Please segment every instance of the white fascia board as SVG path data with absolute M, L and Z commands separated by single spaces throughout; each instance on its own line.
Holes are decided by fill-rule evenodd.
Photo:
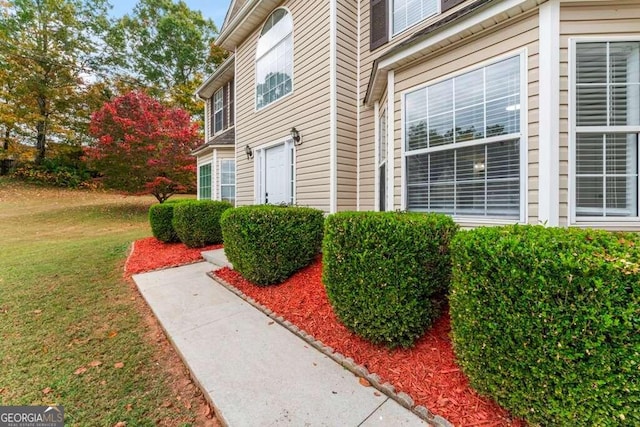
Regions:
M 235 54 L 231 54 L 202 84 L 196 89 L 195 94 L 199 99 L 206 99 L 201 96 L 201 93 L 219 77 L 227 71 L 232 65 L 234 68 L 234 75 L 235 73 Z
M 222 30 L 216 39 L 214 43 L 215 45 L 220 46 L 243 21 L 250 12 L 261 0 L 248 0 L 246 4 L 245 4 L 231 21 L 227 25 L 222 28 Z
M 507 0 L 499 2 L 465 18 L 461 18 L 458 22 L 443 29 L 426 38 L 420 42 L 407 47 L 379 61 L 370 83 L 372 87 L 376 85 L 379 79 L 386 77 L 388 71 L 397 67 L 400 63 L 409 59 L 413 56 L 442 42 L 453 36 L 455 36 L 468 29 L 484 22 L 495 16 L 502 14 L 514 8 L 519 7 L 528 3 L 533 4 L 541 0 Z M 375 99 L 369 99 L 368 103 L 375 101 Z

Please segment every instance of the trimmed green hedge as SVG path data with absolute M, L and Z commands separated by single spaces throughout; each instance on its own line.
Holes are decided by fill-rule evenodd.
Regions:
M 322 240 L 324 214 L 319 210 L 305 207 L 262 205 L 241 207 L 225 212 L 221 221 L 225 245 L 225 254 L 235 269 L 248 280 L 259 285 L 266 285 L 280 283 L 301 268 L 309 264 L 319 252 Z
M 191 200 L 172 204 L 174 207 L 172 224 L 180 241 L 189 247 L 202 247 L 211 244 L 223 243 L 220 223 L 220 218 L 223 212 L 234 207 L 228 202 L 224 201 L 202 200 Z
M 168 243 L 179 242 L 180 240 L 173 226 L 173 209 L 176 203 L 181 203 L 193 201 L 193 199 L 171 199 L 162 203 L 152 205 L 149 210 L 149 220 L 153 236 L 159 240 Z
M 450 303 L 454 349 L 460 364 L 475 389 L 494 398 L 502 406 L 532 423 L 559 426 L 598 425 L 640 425 L 640 238 L 632 234 L 617 234 L 591 230 L 552 228 L 537 226 L 510 226 L 477 229 L 460 233 L 452 242 L 453 276 Z
M 350 329 L 367 340 L 393 347 L 410 347 L 426 330 L 437 316 L 440 305 L 449 286 L 451 269 L 449 251 L 449 243 L 458 228 L 449 216 L 438 214 L 379 212 L 344 212 L 329 216 L 326 221 L 323 248 L 323 279 L 329 299 L 338 318 Z

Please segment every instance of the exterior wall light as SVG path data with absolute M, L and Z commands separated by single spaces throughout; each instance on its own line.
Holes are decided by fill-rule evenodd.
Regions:
M 253 151 L 251 147 L 247 144 L 244 150 L 248 160 L 252 159 L 253 157 Z
M 294 127 L 291 128 L 290 134 L 295 146 L 298 146 L 302 144 L 301 139 L 301 137 L 299 131 Z

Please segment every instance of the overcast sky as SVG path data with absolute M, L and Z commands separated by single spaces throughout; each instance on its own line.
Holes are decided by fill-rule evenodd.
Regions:
M 205 18 L 211 18 L 219 29 L 222 25 L 230 0 L 184 0 L 192 10 L 200 10 Z M 111 0 L 113 7 L 110 14 L 115 17 L 121 16 L 127 13 L 131 12 L 137 1 L 131 0 Z

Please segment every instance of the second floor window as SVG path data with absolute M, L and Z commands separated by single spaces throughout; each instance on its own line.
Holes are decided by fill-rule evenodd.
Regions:
M 399 33 L 430 16 L 436 14 L 438 11 L 438 1 L 434 0 L 392 0 L 392 16 L 393 34 Z
M 256 109 L 260 109 L 292 92 L 293 86 L 293 22 L 290 14 L 284 9 L 277 9 L 268 18 L 263 28 L 257 45 L 256 58 Z
M 224 124 L 224 103 L 223 90 L 221 87 L 214 95 L 214 133 L 217 133 L 223 130 Z

